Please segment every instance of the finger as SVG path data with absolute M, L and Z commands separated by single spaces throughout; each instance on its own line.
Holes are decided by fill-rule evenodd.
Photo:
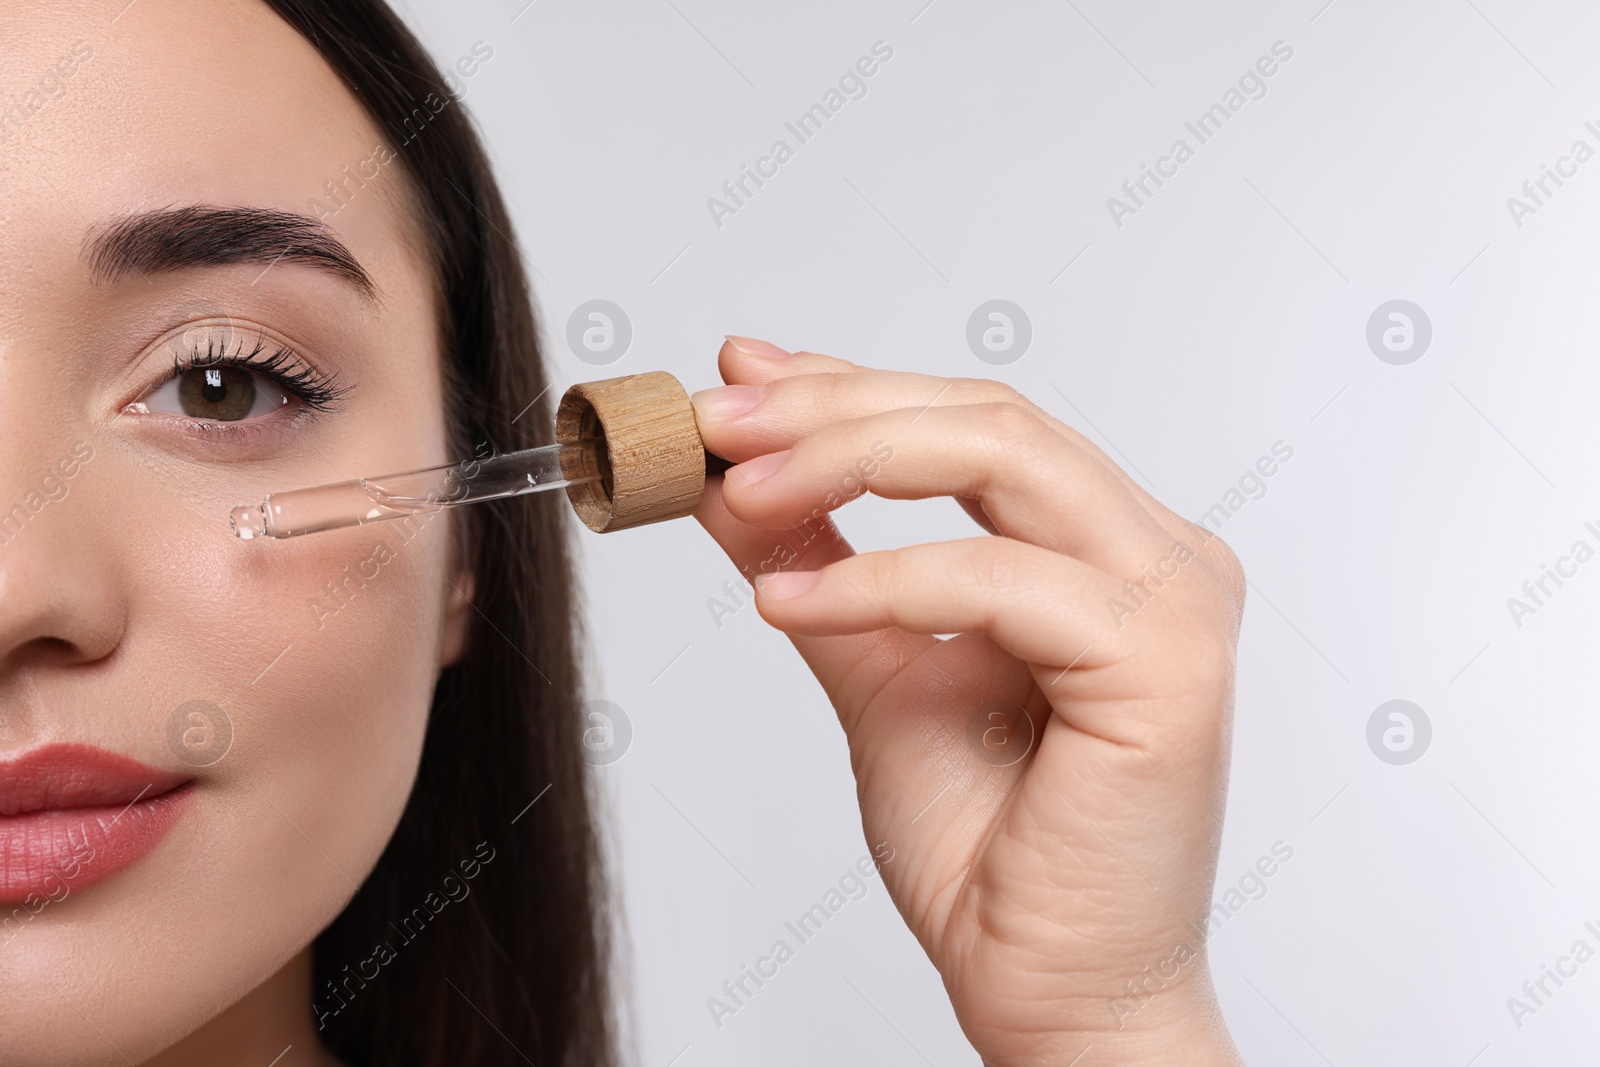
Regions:
M 813 570 L 850 557 L 855 553 L 825 513 L 788 529 L 764 529 L 739 520 L 724 505 L 722 478 L 709 479 L 695 516 L 739 570 L 758 590 L 774 573 L 793 568 Z M 832 636 L 788 635 L 833 702 L 841 708 L 863 705 L 902 669 L 941 641 L 933 636 L 901 633 L 887 627 L 879 630 Z
M 846 360 L 811 352 L 790 352 L 767 341 L 729 334 L 719 352 L 718 365 L 723 381 L 729 384 L 763 384 L 776 378 L 806 373 L 851 373 L 864 369 Z
M 761 527 L 782 528 L 811 513 L 832 511 L 867 491 L 888 499 L 920 499 L 942 495 L 976 500 L 999 534 L 1073 556 L 1115 575 L 1130 574 L 1172 550 L 1174 540 L 1104 466 L 1017 404 L 988 404 L 893 410 L 831 424 L 798 441 L 791 450 L 763 455 L 731 468 L 725 475 L 723 491 L 728 509 L 742 520 Z
M 835 708 L 853 751 L 864 759 L 887 752 L 894 765 L 912 776 L 924 765 L 929 771 L 948 770 L 949 747 L 929 744 L 930 732 L 949 727 L 936 724 L 954 707 L 964 712 L 987 707 L 1030 716 L 1030 739 L 1042 732 L 1049 713 L 1029 668 L 982 635 L 972 634 L 950 641 L 885 626 L 875 631 L 842 635 L 787 635 L 820 683 Z M 781 543 L 795 551 L 795 565 L 812 570 L 854 555 L 846 541 L 819 536 L 808 544 L 793 530 L 765 530 L 740 522 L 722 507 L 718 478 L 709 483 L 696 517 L 735 563 L 761 587 L 775 570 L 760 571 L 762 564 L 783 553 L 773 547 Z M 873 699 L 891 685 L 924 694 L 916 703 L 917 715 L 869 716 Z M 956 676 L 969 681 L 953 705 L 947 702 Z M 929 652 L 950 652 L 939 657 L 944 666 L 935 666 Z M 1025 769 L 1019 761 L 1014 774 Z M 1035 707 L 1029 693 L 1040 702 Z
M 1126 640 L 1104 608 L 1120 592 L 1112 579 L 1085 563 L 1014 539 L 992 537 L 926 544 L 851 556 L 814 571 L 786 571 L 774 574 L 758 587 L 757 605 L 764 618 L 787 633 L 816 636 L 862 633 L 891 627 L 918 635 L 975 631 L 989 635 L 1002 649 L 1029 663 L 1064 667 L 1074 664 L 1087 670 L 1117 663 L 1127 654 Z
M 725 344 L 720 362 L 727 387 L 696 392 L 693 397 L 703 436 L 712 452 L 736 460 L 786 448 L 799 438 L 827 423 L 894 408 L 1005 402 L 1024 407 L 1104 465 L 1152 515 L 1175 535 L 1183 520 L 1166 509 L 1093 442 L 1004 383 L 984 379 L 954 378 L 863 368 L 832 357 L 803 353 L 789 359 L 747 356 Z
M 981 634 L 966 634 L 948 641 L 883 625 L 878 629 L 843 635 L 787 634 L 828 696 L 847 739 L 853 766 L 863 787 L 862 810 L 869 825 L 894 826 L 897 847 L 928 850 L 953 833 L 974 840 L 982 835 L 987 813 L 999 805 L 1028 770 L 1053 712 L 1034 671 Z M 771 579 L 759 577 L 759 564 L 773 557 L 775 543 L 791 546 L 801 567 L 851 560 L 849 545 L 820 536 L 806 544 L 792 531 L 763 530 L 741 522 L 723 507 L 718 477 L 710 481 L 696 517 L 743 572 L 757 575 L 758 588 Z M 958 813 L 953 816 L 942 810 L 922 819 L 932 802 L 941 798 Z M 960 788 L 938 788 L 954 774 Z

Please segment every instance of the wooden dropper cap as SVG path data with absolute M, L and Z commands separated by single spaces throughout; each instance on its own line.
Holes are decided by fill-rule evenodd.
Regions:
M 593 449 L 563 453 L 564 477 L 599 477 L 565 489 L 580 519 L 594 532 L 608 532 L 689 515 L 699 505 L 707 474 L 727 469 L 727 462 L 705 452 L 690 397 L 680 382 L 668 372 L 656 371 L 573 385 L 563 396 L 556 413 L 555 439 L 564 445 L 595 437 L 603 443 Z

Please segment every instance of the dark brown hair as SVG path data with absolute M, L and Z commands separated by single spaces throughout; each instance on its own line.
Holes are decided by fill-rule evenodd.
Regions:
M 315 942 L 314 1010 L 327 1046 L 353 1066 L 535 1063 L 541 1067 L 608 1067 L 615 1062 L 607 981 L 608 915 L 587 766 L 581 759 L 574 606 L 563 496 L 549 493 L 483 504 L 456 513 L 458 540 L 475 551 L 475 618 L 465 658 L 442 672 L 435 690 L 418 778 L 398 828 L 375 869 L 343 912 Z M 506 210 L 473 126 L 416 39 L 380 0 L 266 0 L 344 80 L 397 156 L 437 277 L 448 428 L 459 457 L 549 444 L 550 407 L 529 290 Z

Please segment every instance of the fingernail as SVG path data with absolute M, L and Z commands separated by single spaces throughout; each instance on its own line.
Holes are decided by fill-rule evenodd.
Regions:
M 763 340 L 733 335 L 725 335 L 727 342 L 743 354 L 758 356 L 766 358 L 790 358 L 792 354 L 769 342 Z
M 807 571 L 779 572 L 764 576 L 758 582 L 759 596 L 771 600 L 785 600 L 799 597 L 814 589 L 820 583 L 821 571 Z
M 732 419 L 749 412 L 760 403 L 766 392 L 766 386 L 732 385 L 697 391 L 691 398 L 697 412 L 702 417 L 712 421 Z
M 779 469 L 789 458 L 790 450 L 763 455 L 730 468 L 727 476 L 736 478 L 739 485 L 748 486 L 767 478 Z

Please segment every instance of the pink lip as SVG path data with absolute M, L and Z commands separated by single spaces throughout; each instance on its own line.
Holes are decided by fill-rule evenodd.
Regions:
M 192 795 L 189 778 L 85 745 L 52 744 L 0 763 L 0 902 L 60 901 L 72 890 L 90 886 L 128 867 L 154 848 L 182 815 Z

